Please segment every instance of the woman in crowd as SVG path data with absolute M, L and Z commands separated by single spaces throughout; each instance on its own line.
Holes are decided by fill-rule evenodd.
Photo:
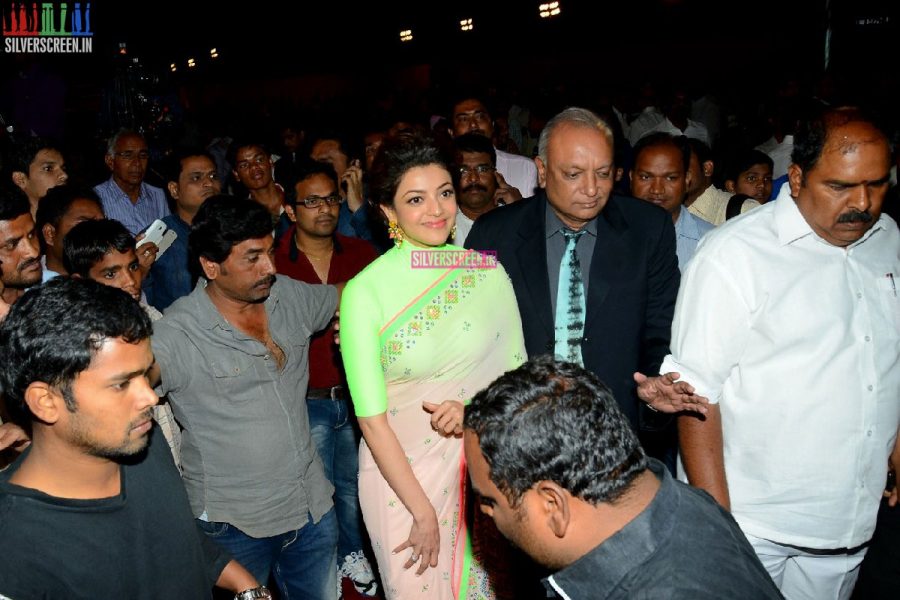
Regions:
M 494 593 L 466 525 L 464 508 L 466 473 L 461 435 L 464 405 L 479 390 L 526 359 L 520 319 L 512 285 L 502 267 L 476 253 L 445 244 L 454 227 L 457 208 L 451 171 L 438 149 L 429 140 L 417 137 L 386 141 L 373 165 L 371 197 L 385 219 L 395 246 L 348 283 L 341 302 L 341 343 L 348 383 L 364 439 L 360 451 L 360 502 L 388 599 L 494 598 Z

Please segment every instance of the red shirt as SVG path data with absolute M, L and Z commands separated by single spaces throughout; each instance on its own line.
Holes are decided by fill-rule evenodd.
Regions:
M 338 346 L 334 341 L 334 333 L 333 326 L 312 335 L 309 353 L 309 388 L 325 388 L 344 384 L 343 370 Z M 334 234 L 334 248 L 328 271 L 328 284 L 334 284 L 348 281 L 379 256 L 373 246 L 368 241 Z M 278 273 L 311 284 L 322 284 L 309 259 L 295 246 L 294 239 L 296 224 L 280 238 L 275 255 L 275 264 Z

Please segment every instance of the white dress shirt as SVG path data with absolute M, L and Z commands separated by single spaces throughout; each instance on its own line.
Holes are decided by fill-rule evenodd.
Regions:
M 449 242 L 453 244 L 462 247 L 464 246 L 466 239 L 470 232 L 474 223 L 474 221 L 464 214 L 458 207 L 455 221 L 456 229 L 456 233 Z
M 522 156 L 509 153 L 496 149 L 496 169 L 503 177 L 508 184 L 518 189 L 523 199 L 534 195 L 538 182 L 537 168 L 533 160 Z
M 824 549 L 853 548 L 871 539 L 887 472 L 887 462 L 900 422 L 900 298 L 894 286 L 900 286 L 900 233 L 895 222 L 884 214 L 862 239 L 844 249 L 828 244 L 812 231 L 784 185 L 776 200 L 730 221 L 705 236 L 684 273 L 675 309 L 670 354 L 664 361 L 660 372 L 676 371 L 712 403 L 719 403 L 722 419 L 725 469 L 733 515 L 746 533 L 782 544 Z
M 687 126 L 683 131 L 673 124 L 668 118 L 665 118 L 640 137 L 658 132 L 664 132 L 676 137 L 683 135 L 689 138 L 697 139 L 703 142 L 708 146 L 711 146 L 708 132 L 706 128 L 703 124 L 691 119 L 687 119 Z
M 793 135 L 785 135 L 783 139 L 780 143 L 773 137 L 755 148 L 761 151 L 768 155 L 773 161 L 773 169 L 772 176 L 773 180 L 785 175 L 791 162 L 791 157 L 793 146 Z

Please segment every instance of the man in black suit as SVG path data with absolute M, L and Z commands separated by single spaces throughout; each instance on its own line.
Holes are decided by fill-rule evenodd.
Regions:
M 664 425 L 639 403 L 635 383 L 641 383 L 641 398 L 657 411 L 706 410 L 691 394 L 692 390 L 673 373 L 648 379 L 641 373 L 656 373 L 669 347 L 671 322 L 680 279 L 675 249 L 675 234 L 671 219 L 664 210 L 639 200 L 612 194 L 615 174 L 612 131 L 606 123 L 585 108 L 568 108 L 550 120 L 540 136 L 537 163 L 540 190 L 535 196 L 479 217 L 467 239 L 466 247 L 494 251 L 512 279 L 522 320 L 528 356 L 554 353 L 557 341 L 555 315 L 561 263 L 566 246 L 564 231 L 583 231 L 575 245 L 581 269 L 586 310 L 580 348 L 583 365 L 606 383 L 634 428 L 639 432 Z M 647 448 L 656 456 L 663 451 Z

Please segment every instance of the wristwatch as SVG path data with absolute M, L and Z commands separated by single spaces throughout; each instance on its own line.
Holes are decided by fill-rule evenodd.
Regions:
M 271 592 L 264 586 L 260 586 L 255 588 L 249 589 L 238 593 L 234 596 L 234 600 L 250 600 L 259 599 L 272 600 Z

